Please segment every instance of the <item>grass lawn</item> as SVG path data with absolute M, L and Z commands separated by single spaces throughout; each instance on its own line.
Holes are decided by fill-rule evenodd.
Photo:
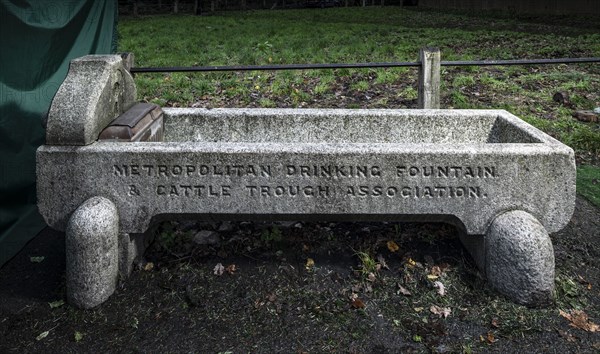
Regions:
M 585 197 L 591 202 L 600 208 L 600 168 L 588 165 L 579 167 L 577 173 L 577 189 L 579 193 Z
M 441 48 L 443 60 L 538 58 L 600 56 L 600 21 L 592 17 L 583 21 L 566 17 L 543 19 L 519 19 L 502 15 L 494 17 L 476 17 L 460 12 L 439 12 L 390 7 L 372 8 L 232 12 L 208 16 L 158 16 L 120 19 L 120 51 L 135 52 L 137 66 L 233 65 L 238 64 L 417 61 L 419 47 L 434 46 Z M 373 69 L 269 72 L 138 74 L 136 78 L 140 99 L 170 106 L 225 107 L 332 107 L 355 108 L 415 108 L 417 95 L 417 70 L 409 68 Z M 598 163 L 600 152 L 600 129 L 598 124 L 581 123 L 571 117 L 573 109 L 591 109 L 600 106 L 600 65 L 594 64 L 536 66 L 442 68 L 442 108 L 496 108 L 508 110 L 574 148 L 584 162 Z M 551 98 L 557 90 L 570 93 L 572 106 L 562 106 Z M 585 28 L 573 27 L 582 22 L 587 23 Z

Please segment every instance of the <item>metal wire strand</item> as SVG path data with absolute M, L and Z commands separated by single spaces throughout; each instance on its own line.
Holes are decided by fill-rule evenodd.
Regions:
M 162 67 L 133 67 L 129 70 L 133 73 L 155 73 L 178 72 L 215 72 L 238 71 L 270 71 L 293 70 L 335 69 L 352 68 L 352 69 L 363 68 L 383 68 L 406 67 L 417 67 L 421 66 L 421 62 L 383 62 L 379 63 L 356 63 L 350 64 L 346 63 L 330 64 L 291 64 L 269 65 L 252 65 L 218 66 Z M 591 57 L 589 58 L 569 58 L 547 59 L 528 59 L 506 60 L 453 61 L 441 61 L 440 66 L 500 66 L 523 65 L 565 64 L 590 63 L 596 63 L 600 62 L 600 58 Z

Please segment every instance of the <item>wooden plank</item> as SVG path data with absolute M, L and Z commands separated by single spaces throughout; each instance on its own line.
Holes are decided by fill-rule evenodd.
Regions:
M 441 54 L 439 48 L 422 48 L 419 54 L 421 65 L 419 72 L 418 106 L 421 109 L 440 109 L 440 72 Z

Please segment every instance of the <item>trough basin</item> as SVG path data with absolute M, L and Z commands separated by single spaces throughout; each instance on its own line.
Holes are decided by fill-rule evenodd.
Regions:
M 102 196 L 112 201 L 119 211 L 120 231 L 130 233 L 143 233 L 155 218 L 200 217 L 216 219 L 375 220 L 395 221 L 410 220 L 447 221 L 458 225 L 471 235 L 484 234 L 492 220 L 501 213 L 510 210 L 523 210 L 537 218 L 549 232 L 558 231 L 569 221 L 573 208 L 575 170 L 572 150 L 564 145 L 505 111 L 493 110 L 354 110 L 278 109 L 171 109 L 164 109 L 164 141 L 135 143 L 99 142 L 84 146 L 44 146 L 38 151 L 40 191 L 40 209 L 50 226 L 64 231 L 70 214 L 89 197 Z

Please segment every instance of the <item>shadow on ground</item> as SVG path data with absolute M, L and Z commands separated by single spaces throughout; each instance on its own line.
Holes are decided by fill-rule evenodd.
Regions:
M 144 262 L 106 303 L 93 310 L 78 310 L 64 303 L 64 234 L 46 229 L 0 271 L 0 352 L 265 352 L 355 352 L 364 353 L 429 352 L 599 352 L 600 334 L 571 325 L 559 312 L 580 309 L 587 313 L 589 323 L 600 323 L 600 211 L 579 197 L 575 213 L 568 227 L 553 236 L 557 269 L 557 300 L 550 308 L 532 309 L 510 303 L 487 288 L 479 273 L 457 239 L 454 228 L 441 224 L 387 223 L 221 223 L 175 222 L 162 224 Z

